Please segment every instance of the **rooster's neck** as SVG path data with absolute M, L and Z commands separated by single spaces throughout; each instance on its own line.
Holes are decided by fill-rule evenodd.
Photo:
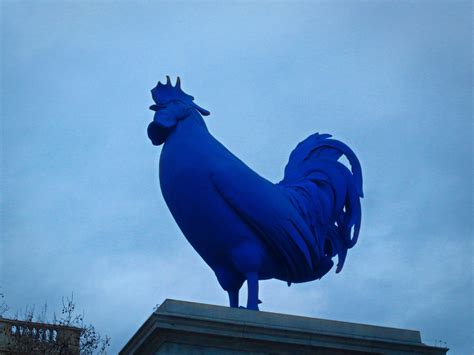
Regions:
M 207 127 L 203 119 L 199 113 L 193 110 L 193 112 L 187 117 L 179 121 L 176 126 L 174 134 L 178 135 L 182 134 L 190 136 L 189 135 L 197 134 L 208 133 Z

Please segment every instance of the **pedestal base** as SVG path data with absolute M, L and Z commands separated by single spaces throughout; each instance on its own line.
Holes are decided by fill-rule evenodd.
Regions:
M 267 354 L 380 354 L 446 354 L 448 349 L 429 346 L 422 343 L 419 331 L 392 328 L 344 322 L 241 309 L 172 300 L 166 300 L 148 319 L 120 352 L 121 355 L 138 354 Z

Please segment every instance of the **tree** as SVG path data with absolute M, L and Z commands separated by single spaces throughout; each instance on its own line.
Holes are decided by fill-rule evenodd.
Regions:
M 0 319 L 7 310 L 8 312 L 8 307 L 5 302 L 4 299 L 4 294 L 0 292 Z
M 36 313 L 34 307 L 26 308 L 23 315 L 16 314 L 12 319 L 2 317 L 8 309 L 3 294 L 0 294 L 0 323 L 2 327 L 0 331 L 4 344 L 0 344 L 0 353 L 4 349 L 9 352 L 24 354 L 63 354 L 67 355 L 78 354 L 106 354 L 111 341 L 107 334 L 104 338 L 96 331 L 93 325 L 84 323 L 84 314 L 77 314 L 73 295 L 62 299 L 62 308 L 60 317 L 54 314 L 52 323 L 46 319 L 47 309 L 46 303 L 40 313 Z

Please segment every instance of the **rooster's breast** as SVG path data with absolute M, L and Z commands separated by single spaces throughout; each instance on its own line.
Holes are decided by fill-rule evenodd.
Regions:
M 259 249 L 264 249 L 263 245 L 254 232 L 225 201 L 214 187 L 211 178 L 212 172 L 224 163 L 231 166 L 242 163 L 217 141 L 211 137 L 206 141 L 192 144 L 187 140 L 174 139 L 166 142 L 161 153 L 160 164 L 160 185 L 165 200 L 173 216 L 181 230 L 189 242 L 201 256 L 213 269 L 230 262 L 232 251 L 244 243 L 250 244 Z

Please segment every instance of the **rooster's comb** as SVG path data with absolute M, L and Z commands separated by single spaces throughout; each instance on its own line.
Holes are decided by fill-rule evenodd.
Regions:
M 166 76 L 167 80 L 166 84 L 162 84 L 161 82 L 158 82 L 157 86 L 151 90 L 153 101 L 158 105 L 165 104 L 173 100 L 177 100 L 190 105 L 199 111 L 202 115 L 206 116 L 210 114 L 210 112 L 200 107 L 193 102 L 194 98 L 193 96 L 189 95 L 182 91 L 180 78 L 178 76 L 177 78 L 175 86 L 172 86 L 171 81 L 169 76 Z

